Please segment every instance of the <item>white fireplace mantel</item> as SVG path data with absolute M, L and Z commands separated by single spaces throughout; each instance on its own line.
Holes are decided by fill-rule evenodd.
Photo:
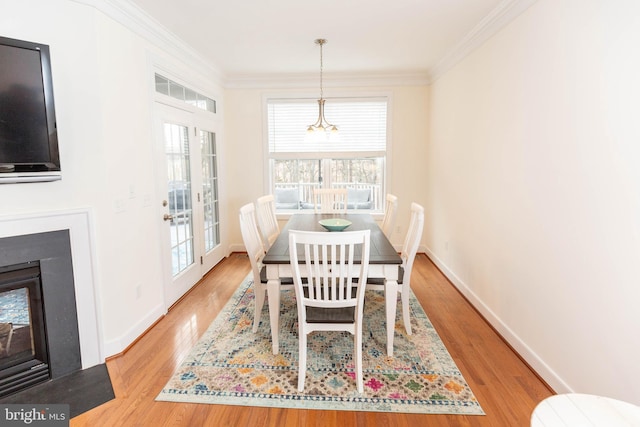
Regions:
M 0 216 L 0 238 L 69 229 L 78 320 L 82 365 L 83 370 L 104 362 L 104 358 L 102 346 L 102 336 L 98 312 L 97 294 L 95 285 L 91 214 L 89 209 L 41 212 L 15 215 L 6 215 Z

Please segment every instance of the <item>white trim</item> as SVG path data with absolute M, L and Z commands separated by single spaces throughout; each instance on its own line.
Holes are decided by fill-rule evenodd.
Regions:
M 430 70 L 430 74 L 431 82 L 434 82 L 454 66 L 471 53 L 527 9 L 534 4 L 538 0 L 504 0 L 483 19 L 452 49 Z
M 285 74 L 241 74 L 224 76 L 217 65 L 206 59 L 198 52 L 167 29 L 132 2 L 125 0 L 71 0 L 77 3 L 92 7 L 101 12 L 179 60 L 193 65 L 201 70 L 202 74 L 214 78 L 226 89 L 282 89 L 312 87 L 317 85 L 317 73 Z M 431 69 L 427 72 L 419 70 L 395 73 L 370 73 L 360 74 L 346 73 L 326 74 L 324 81 L 326 87 L 369 87 L 392 86 L 426 86 L 435 81 L 451 68 L 472 52 L 537 1 L 538 0 L 504 0 L 483 19 L 453 48 Z
M 70 0 L 77 3 L 92 7 L 109 17 L 177 59 L 192 65 L 202 70 L 202 74 L 221 80 L 221 74 L 217 66 L 206 59 L 202 55 L 163 26 L 131 1 L 123 0 Z
M 426 86 L 430 84 L 430 79 L 428 74 L 424 72 L 409 72 L 407 73 L 400 73 L 340 74 L 324 74 L 323 83 L 324 87 L 369 87 L 392 86 Z M 314 87 L 318 85 L 318 73 L 286 74 L 242 75 L 228 76 L 224 82 L 224 87 L 228 89 L 285 89 Z
M 119 337 L 104 343 L 104 353 L 113 356 L 122 353 L 126 348 L 134 343 L 161 318 L 166 314 L 166 310 L 164 310 L 164 298 L 163 302 L 155 307 L 134 325 Z
M 236 252 L 246 252 L 246 249 L 244 245 L 242 244 L 236 243 L 238 244 L 231 244 L 228 249 L 229 253 L 227 256 L 229 256 L 229 254 Z
M 553 389 L 557 393 L 570 393 L 575 391 L 549 366 L 505 323 L 474 293 L 470 287 L 466 284 L 441 260 L 428 248 L 424 251 L 431 260 L 470 303 L 484 318 L 513 348 L 529 365 L 532 369 L 546 381 Z

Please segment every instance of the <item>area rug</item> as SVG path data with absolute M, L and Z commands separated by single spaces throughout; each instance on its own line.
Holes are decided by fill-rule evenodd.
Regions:
M 338 332 L 313 332 L 308 338 L 308 363 L 304 392 L 297 392 L 298 365 L 297 311 L 294 290 L 286 290 L 281 292 L 280 335 L 280 354 L 272 355 L 268 310 L 265 304 L 258 332 L 253 334 L 254 298 L 251 276 L 248 276 L 175 373 L 156 399 L 162 401 L 330 410 L 480 415 L 485 414 L 414 295 L 410 299 L 413 335 L 407 335 L 401 320 L 395 324 L 394 357 L 386 356 L 384 294 L 368 289 L 365 304 L 363 348 L 364 394 L 357 393 L 353 368 L 353 339 L 350 334 Z

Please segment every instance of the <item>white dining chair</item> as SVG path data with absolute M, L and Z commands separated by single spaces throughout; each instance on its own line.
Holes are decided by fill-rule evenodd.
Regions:
M 240 207 L 239 218 L 241 232 L 246 251 L 250 261 L 252 271 L 253 281 L 255 307 L 254 312 L 253 332 L 257 331 L 259 326 L 262 310 L 264 304 L 267 291 L 267 284 L 266 269 L 262 262 L 266 252 L 264 248 L 260 232 L 259 233 L 256 217 L 255 206 L 252 202 Z M 290 289 L 294 286 L 291 278 L 281 278 L 281 289 Z
M 413 265 L 422 234 L 424 225 L 424 208 L 420 205 L 416 203 L 412 203 L 410 221 L 401 252 L 402 264 L 398 276 L 398 291 L 401 296 L 402 312 L 403 322 L 408 335 L 412 334 L 410 318 L 409 299 L 411 288 L 410 282 Z M 369 277 L 367 283 L 367 289 L 382 290 L 386 292 L 384 278 L 377 278 Z M 389 299 L 397 304 L 397 297 Z
M 315 331 L 345 331 L 354 335 L 354 356 L 357 391 L 363 393 L 362 344 L 362 323 L 364 299 L 369 261 L 370 243 L 370 229 L 354 231 L 337 233 L 290 230 L 289 235 L 289 249 L 298 309 L 299 349 L 299 365 L 298 392 L 304 389 L 307 361 L 307 335 Z M 355 260 L 357 251 L 362 254 L 361 262 L 356 265 Z
M 262 262 L 265 252 L 263 244 L 256 219 L 255 207 L 253 203 L 248 203 L 240 208 L 239 217 L 241 232 L 246 251 L 249 258 L 252 270 L 255 306 L 254 315 L 253 332 L 257 331 L 266 294 L 266 284 L 261 281 L 261 272 L 263 268 Z
M 315 213 L 347 213 L 348 194 L 347 189 L 325 188 L 317 188 L 313 190 L 314 207 Z
M 256 210 L 258 223 L 264 244 L 265 250 L 268 250 L 278 237 L 280 230 L 276 216 L 275 199 L 273 195 L 270 194 L 259 197 L 256 202 Z
M 396 218 L 398 205 L 398 197 L 390 193 L 386 195 L 386 199 L 384 215 L 383 220 L 381 224 L 381 229 L 388 239 L 391 239 Z

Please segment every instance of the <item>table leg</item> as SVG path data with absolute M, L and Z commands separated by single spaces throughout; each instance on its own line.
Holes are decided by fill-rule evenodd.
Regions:
M 397 302 L 398 284 L 396 280 L 385 280 L 385 299 L 386 317 L 387 339 L 387 353 L 389 357 L 393 357 L 393 347 L 396 311 Z
M 274 355 L 279 354 L 279 319 L 280 297 L 280 286 L 281 288 L 280 280 L 274 279 L 269 279 L 267 283 L 267 289 L 269 309 L 270 322 L 272 341 L 272 351 Z

